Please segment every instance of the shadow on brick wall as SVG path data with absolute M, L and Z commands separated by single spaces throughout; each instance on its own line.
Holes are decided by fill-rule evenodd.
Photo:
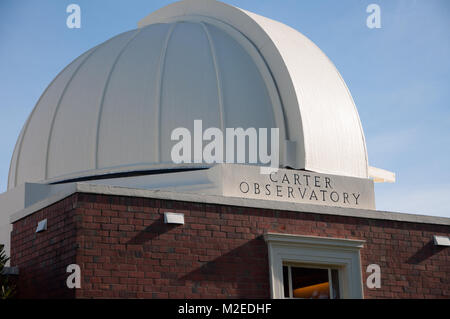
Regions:
M 205 261 L 202 266 L 194 270 L 179 278 L 178 281 L 187 284 L 188 282 L 192 283 L 192 293 L 196 294 L 198 293 L 231 298 L 270 298 L 269 268 L 268 263 L 267 246 L 261 236 L 218 256 L 212 257 L 210 261 Z
M 436 254 L 448 247 L 441 247 L 434 245 L 434 241 L 432 240 L 431 240 L 426 244 L 412 256 L 407 260 L 408 265 L 409 264 L 418 264 L 426 260 Z
M 157 239 L 161 235 L 183 225 L 165 224 L 163 214 L 161 217 L 152 224 L 148 226 L 136 236 L 128 241 L 126 244 L 141 245 L 145 244 L 152 240 Z

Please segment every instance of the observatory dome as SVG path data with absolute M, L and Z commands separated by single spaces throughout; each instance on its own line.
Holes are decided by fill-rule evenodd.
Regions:
M 20 133 L 11 161 L 8 188 L 11 189 L 25 182 L 54 182 L 114 173 L 186 168 L 186 164 L 174 164 L 171 159 L 171 131 L 179 126 L 193 129 L 194 120 L 201 119 L 204 127 L 231 128 L 279 128 L 281 152 L 280 166 L 331 174 L 368 178 L 368 166 L 365 140 L 356 107 L 343 79 L 325 54 L 308 39 L 297 31 L 283 24 L 217 1 L 189 0 L 173 4 L 156 11 L 139 22 L 139 28 L 116 36 L 82 54 L 57 75 L 40 98 Z

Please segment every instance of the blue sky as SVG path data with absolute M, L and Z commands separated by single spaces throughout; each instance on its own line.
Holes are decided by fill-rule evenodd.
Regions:
M 366 137 L 370 165 L 397 172 L 396 184 L 376 184 L 377 209 L 450 217 L 450 0 L 341 0 L 318 0 L 312 1 L 290 0 L 227 0 L 225 2 L 288 24 L 306 35 L 326 53 L 337 67 L 349 87 L 359 111 Z M 10 160 L 19 132 L 42 92 L 60 70 L 83 52 L 119 33 L 135 28 L 138 20 L 172 1 L 152 0 L 103 1 L 99 0 L 40 0 L 0 0 L 0 193 L 6 191 L 7 179 Z M 66 7 L 73 2 L 81 7 L 82 29 L 68 29 L 66 25 Z M 366 7 L 373 2 L 381 7 L 381 29 L 369 29 L 366 25 Z

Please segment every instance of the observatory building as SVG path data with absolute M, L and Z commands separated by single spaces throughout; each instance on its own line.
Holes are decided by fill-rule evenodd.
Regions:
M 12 156 L 7 192 L 0 194 L 0 242 L 11 256 L 9 273 L 15 274 L 19 298 L 428 298 L 450 298 L 449 249 L 450 218 L 376 211 L 373 182 L 394 182 L 395 174 L 369 165 L 364 134 L 356 106 L 344 81 L 333 64 L 315 44 L 299 32 L 279 22 L 217 1 L 187 0 L 166 6 L 139 21 L 138 28 L 118 35 L 84 53 L 61 71 L 43 93 L 22 129 Z M 181 128 L 193 135 L 182 155 L 192 154 L 192 161 L 174 161 L 175 131 Z M 208 127 L 223 132 L 224 139 L 216 145 L 215 156 L 222 145 L 225 150 L 219 160 L 209 162 L 204 155 L 212 136 L 206 137 Z M 270 166 L 260 158 L 250 162 L 252 146 L 261 155 L 262 150 L 278 150 L 277 166 Z M 239 128 L 248 133 L 241 142 L 247 142 L 243 161 L 228 155 L 241 150 L 237 135 L 231 142 L 227 133 Z M 72 286 L 67 282 L 77 274 L 80 278 L 79 285 Z

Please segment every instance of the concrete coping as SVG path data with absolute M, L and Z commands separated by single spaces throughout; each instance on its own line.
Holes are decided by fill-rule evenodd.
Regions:
M 49 197 L 26 208 L 13 214 L 9 221 L 13 223 L 33 213 L 67 197 L 75 193 L 81 193 L 135 197 L 158 199 L 222 205 L 277 210 L 329 215 L 371 219 L 428 224 L 445 225 L 450 226 L 450 218 L 411 214 L 362 209 L 334 207 L 299 203 L 274 201 L 275 200 L 264 200 L 222 196 L 216 195 L 190 193 L 130 188 L 115 186 L 89 184 L 91 183 L 76 182 L 62 192 Z

